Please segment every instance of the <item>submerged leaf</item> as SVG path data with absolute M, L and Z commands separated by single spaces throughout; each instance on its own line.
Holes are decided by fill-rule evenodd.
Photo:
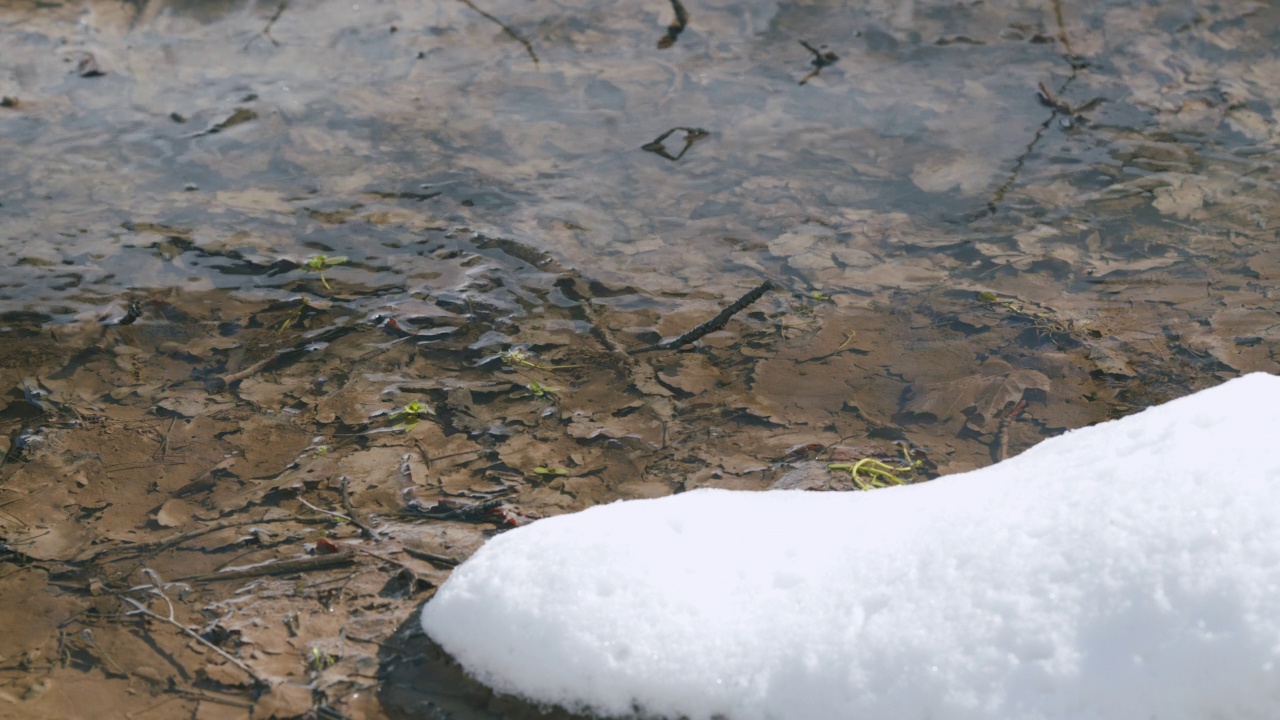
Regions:
M 933 383 L 916 383 L 911 386 L 905 411 L 917 416 L 929 416 L 938 422 L 945 422 L 961 414 L 981 422 L 991 418 L 1002 409 L 1021 400 L 1027 390 L 1038 390 L 1047 394 L 1051 389 L 1051 382 L 1047 376 L 1036 370 L 1011 368 L 1006 371 L 986 372 L 952 381 Z M 993 361 L 984 365 L 984 370 L 993 370 L 1009 366 L 1001 361 Z

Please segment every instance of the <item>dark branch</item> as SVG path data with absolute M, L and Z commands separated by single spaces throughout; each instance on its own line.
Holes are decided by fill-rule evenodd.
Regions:
M 741 297 L 710 320 L 699 325 L 671 341 L 667 341 L 633 351 L 633 354 L 658 350 L 672 350 L 697 341 L 709 334 L 724 328 L 728 321 L 736 314 L 758 300 L 767 292 L 778 287 L 771 279 L 764 282 Z

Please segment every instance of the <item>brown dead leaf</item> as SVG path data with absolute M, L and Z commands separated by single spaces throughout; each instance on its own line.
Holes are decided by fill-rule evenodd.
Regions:
M 1103 345 L 1096 344 L 1089 347 L 1089 359 L 1093 361 L 1099 371 L 1105 374 L 1126 377 L 1133 377 L 1137 374 L 1128 363 L 1117 353 Z
M 286 682 L 274 686 L 260 698 L 254 708 L 254 716 L 281 720 L 300 717 L 306 714 L 314 705 L 313 694 L 310 688 L 304 685 Z
M 681 355 L 675 362 L 662 371 L 658 372 L 658 379 L 665 385 L 691 395 L 697 395 L 714 388 L 721 378 L 721 372 L 703 355 Z
M 12 533 L 8 539 L 8 545 L 26 556 L 39 560 L 54 561 L 65 561 L 73 559 L 89 544 L 91 537 L 89 532 L 81 526 L 67 523 L 45 527 L 32 526 L 19 533 Z
M 979 370 L 979 374 L 950 381 L 929 383 L 915 383 L 910 387 L 908 400 L 904 408 L 906 412 L 917 417 L 929 416 L 936 422 L 945 423 L 962 414 L 980 423 L 985 422 L 1005 407 L 1022 399 L 1026 390 L 1038 390 L 1046 394 L 1051 391 L 1051 380 L 1041 372 L 1027 369 L 1014 369 L 1002 360 L 994 359 L 985 363 Z
M 195 508 L 190 504 L 180 499 L 170 499 L 163 504 L 153 513 L 153 518 L 159 527 L 170 528 L 181 526 L 190 520 Z

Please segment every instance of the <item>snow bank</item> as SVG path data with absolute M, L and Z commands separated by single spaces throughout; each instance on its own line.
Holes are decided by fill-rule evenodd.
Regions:
M 421 614 L 426 632 L 487 685 L 531 699 L 610 715 L 647 714 L 703 720 L 719 714 L 735 720 L 781 719 L 1242 720 L 1280 717 L 1280 457 L 1280 379 L 1258 373 L 1130 417 L 1057 437 L 994 467 L 920 485 L 859 493 L 697 491 L 658 500 L 622 502 L 544 521 L 496 537 L 458 569 Z

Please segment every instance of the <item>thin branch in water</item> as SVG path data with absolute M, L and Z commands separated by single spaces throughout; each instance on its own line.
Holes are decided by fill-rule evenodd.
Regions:
M 340 481 L 340 489 L 343 507 L 352 524 L 358 528 L 363 536 L 378 543 L 382 539 L 374 529 L 362 520 L 353 507 L 349 491 L 349 478 L 344 475 Z
M 540 65 L 539 60 L 530 42 L 495 16 L 483 10 L 477 6 L 470 0 L 458 0 L 482 16 L 499 26 L 508 35 L 518 42 L 522 44 L 533 61 L 536 67 Z
M 250 39 L 245 45 L 243 49 L 247 50 L 253 42 L 260 35 L 266 37 L 273 47 L 279 47 L 280 43 L 272 36 L 270 32 L 272 27 L 276 23 L 287 8 L 288 0 L 282 0 L 259 34 Z
M 334 518 L 345 524 L 354 524 L 352 518 L 340 513 L 324 509 L 310 503 L 303 497 L 299 496 L 298 499 L 301 504 L 312 510 Z
M 354 552 L 344 546 L 340 546 L 340 551 L 289 560 L 280 560 L 233 570 L 225 570 L 210 574 L 190 577 L 183 579 L 196 584 L 234 580 L 242 580 L 270 576 L 288 575 L 334 569 L 354 563 Z
M 709 334 L 722 329 L 733 316 L 758 300 L 767 292 L 778 287 L 771 279 L 764 282 L 741 297 L 714 317 L 683 334 L 673 340 L 660 343 L 633 351 L 633 354 L 657 350 L 672 350 L 697 341 Z
M 800 44 L 814 55 L 814 59 L 809 62 L 815 68 L 799 81 L 799 85 L 805 85 L 810 80 L 818 76 L 823 68 L 834 64 L 840 58 L 835 52 L 828 50 L 823 50 L 824 46 L 814 47 L 805 41 L 800 39 Z
M 673 46 L 681 33 L 686 29 L 689 19 L 689 14 L 679 0 L 670 0 L 675 16 L 674 20 L 668 27 L 665 35 L 658 41 L 657 46 L 660 49 L 666 49 Z
M 641 146 L 641 150 L 656 154 L 670 161 L 679 161 L 694 143 L 709 136 L 709 132 L 703 128 L 685 127 L 675 127 L 663 133 L 651 142 Z M 664 146 L 664 141 L 677 131 L 684 131 L 684 146 L 679 153 L 673 156 Z
M 254 681 L 255 685 L 262 687 L 269 687 L 269 683 L 246 664 L 176 620 L 174 606 L 164 591 L 176 583 L 164 583 L 154 571 L 144 567 L 143 571 L 150 582 L 150 586 L 142 586 L 151 594 L 160 597 L 167 606 L 167 615 L 161 615 L 153 611 L 144 604 L 130 597 L 121 597 L 122 600 L 136 609 L 125 613 L 127 615 L 142 615 L 173 626 L 200 644 L 210 649 L 241 670 Z

